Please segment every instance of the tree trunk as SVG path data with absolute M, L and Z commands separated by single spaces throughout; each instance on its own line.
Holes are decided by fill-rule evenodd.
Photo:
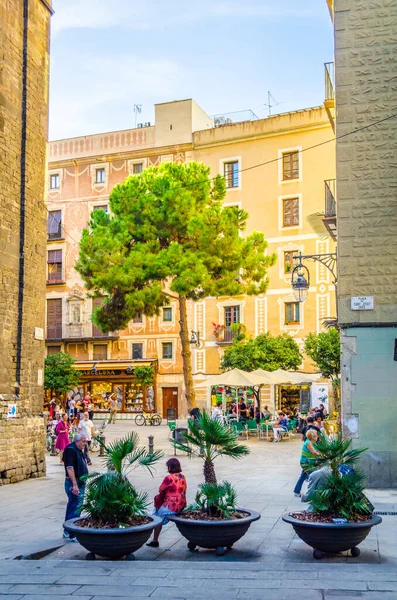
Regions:
M 217 481 L 213 462 L 211 460 L 205 459 L 204 463 L 204 467 L 203 470 L 205 482 L 211 484 L 217 485 Z
M 196 406 L 195 397 L 195 392 L 193 384 L 190 340 L 187 319 L 187 304 L 186 297 L 182 296 L 179 296 L 180 328 L 180 335 L 182 351 L 181 351 L 183 363 L 183 370 L 187 411 L 189 412 L 192 408 Z

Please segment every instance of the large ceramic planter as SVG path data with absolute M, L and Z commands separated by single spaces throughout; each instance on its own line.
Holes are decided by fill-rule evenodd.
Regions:
M 382 523 L 381 517 L 374 515 L 370 520 L 361 522 L 350 522 L 342 524 L 326 523 L 317 523 L 302 521 L 295 518 L 289 515 L 283 515 L 282 520 L 292 525 L 296 533 L 303 541 L 314 549 L 313 554 L 314 558 L 319 559 L 326 553 L 337 553 L 348 550 L 351 551 L 352 556 L 359 556 L 360 552 L 358 546 L 368 535 L 372 527 Z
M 231 549 L 234 543 L 244 536 L 252 523 L 260 518 L 260 514 L 256 511 L 245 509 L 237 509 L 241 512 L 247 514 L 244 518 L 233 520 L 211 521 L 186 519 L 179 515 L 172 515 L 166 516 L 169 520 L 175 522 L 177 527 L 180 532 L 188 541 L 188 548 L 192 551 L 197 547 L 212 549 L 216 549 L 216 554 L 220 556 L 225 553 L 225 547 Z
M 76 537 L 79 543 L 90 552 L 86 557 L 89 560 L 94 560 L 96 555 L 113 559 L 117 559 L 125 556 L 130 560 L 135 560 L 133 553 L 146 543 L 149 538 L 154 528 L 162 523 L 162 519 L 154 515 L 149 523 L 132 527 L 112 529 L 86 528 L 74 524 L 82 518 L 80 517 L 74 518 L 69 520 L 64 523 L 64 529 Z

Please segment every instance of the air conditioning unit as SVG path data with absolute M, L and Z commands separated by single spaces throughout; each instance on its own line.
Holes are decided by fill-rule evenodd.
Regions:
M 137 128 L 143 128 L 144 124 L 142 123 L 138 123 L 137 126 Z
M 145 121 L 144 126 L 147 127 L 151 126 L 151 123 L 150 122 L 146 122 Z
M 215 117 L 214 122 L 215 126 L 219 126 L 227 124 L 226 123 L 226 118 L 224 117 L 225 116 Z

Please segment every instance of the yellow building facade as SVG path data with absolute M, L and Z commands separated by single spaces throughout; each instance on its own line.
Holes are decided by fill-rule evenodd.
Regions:
M 184 393 L 177 304 L 172 302 L 155 317 L 142 317 L 130 323 L 127 329 L 104 336 L 89 320 L 97 300 L 88 298 L 74 264 L 78 254 L 78 241 L 93 209 L 108 210 L 108 198 L 114 185 L 150 166 L 155 166 L 165 161 L 187 162 L 193 160 L 207 164 L 213 177 L 219 173 L 226 177 L 225 205 L 240 207 L 249 213 L 246 234 L 256 230 L 264 233 L 269 245 L 268 251 L 277 253 L 277 264 L 268 271 L 270 283 L 267 293 L 256 297 L 210 298 L 188 305 L 189 328 L 199 334 L 200 345 L 192 345 L 192 362 L 199 406 L 207 406 L 207 390 L 199 385 L 207 376 L 218 373 L 221 356 L 235 336 L 234 322 L 243 324 L 247 335 L 252 336 L 268 331 L 275 335 L 286 331 L 302 346 L 307 333 L 322 330 L 324 321 L 335 316 L 335 292 L 329 271 L 319 263 L 308 263 L 311 274 L 311 285 L 306 302 L 298 304 L 291 290 L 292 257 L 299 251 L 305 255 L 332 252 L 334 248 L 332 238 L 317 235 L 307 221 L 308 216 L 324 211 L 326 182 L 335 181 L 335 154 L 334 135 L 324 108 L 319 107 L 273 116 L 265 119 L 234 122 L 228 117 L 211 119 L 192 99 L 155 105 L 155 125 L 143 124 L 135 129 L 51 142 L 49 162 L 47 277 L 47 352 L 66 351 L 76 358 L 78 366 L 84 371 L 83 384 L 96 398 L 115 390 L 119 398 L 119 408 L 125 413 L 153 406 L 166 417 L 166 408 L 174 408 L 182 418 Z M 135 390 L 125 371 L 127 365 L 148 364 L 155 366 L 156 380 L 148 399 Z M 312 366 L 305 360 L 302 370 L 310 371 Z M 91 374 L 91 366 L 98 368 Z

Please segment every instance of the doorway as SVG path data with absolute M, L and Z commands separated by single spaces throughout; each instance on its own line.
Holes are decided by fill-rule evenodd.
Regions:
M 162 392 L 163 418 L 167 418 L 167 409 L 174 409 L 175 413 L 175 418 L 179 417 L 178 416 L 178 387 L 169 387 L 165 388 L 162 388 Z

